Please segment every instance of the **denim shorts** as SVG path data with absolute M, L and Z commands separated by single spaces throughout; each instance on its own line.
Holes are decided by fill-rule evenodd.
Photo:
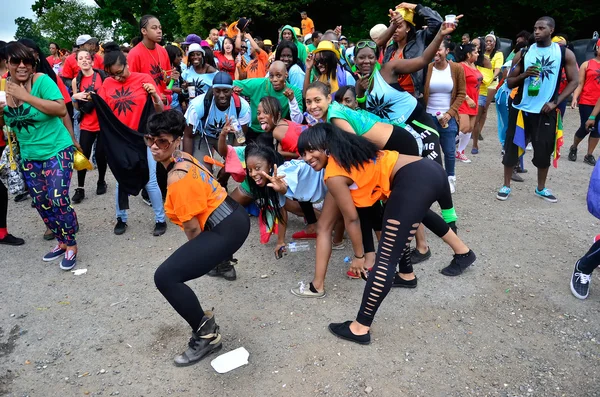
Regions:
M 487 97 L 486 95 L 482 95 L 480 94 L 478 98 L 478 105 L 482 107 L 485 107 L 487 99 Z

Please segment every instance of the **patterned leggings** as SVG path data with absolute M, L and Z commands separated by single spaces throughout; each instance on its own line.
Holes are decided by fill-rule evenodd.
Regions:
M 55 235 L 59 243 L 69 246 L 77 245 L 75 236 L 78 230 L 77 216 L 70 204 L 69 190 L 73 168 L 73 159 L 74 147 L 70 146 L 49 159 L 43 161 L 23 160 L 22 169 L 27 186 L 36 208 L 45 224 Z

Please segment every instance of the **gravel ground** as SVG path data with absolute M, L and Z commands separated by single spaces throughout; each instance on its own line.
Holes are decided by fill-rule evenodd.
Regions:
M 360 346 L 335 339 L 326 328 L 329 322 L 353 319 L 359 307 L 364 281 L 346 279 L 343 259 L 351 250 L 333 252 L 327 282 L 328 297 L 320 300 L 298 299 L 288 291 L 300 280 L 311 281 L 315 252 L 291 254 L 275 262 L 271 245 L 261 247 L 254 218 L 252 232 L 239 253 L 238 280 L 233 282 L 205 277 L 190 283 L 207 310 L 214 306 L 223 337 L 224 352 L 243 346 L 250 352 L 249 364 L 227 374 L 217 374 L 209 364 L 212 357 L 186 369 L 173 367 L 172 358 L 183 350 L 190 334 L 186 325 L 154 287 L 153 270 L 186 240 L 184 234 L 171 224 L 165 236 L 152 237 L 152 210 L 134 198 L 126 235 L 114 236 L 114 180 L 109 179 L 109 194 L 97 198 L 89 187 L 87 200 L 76 206 L 80 223 L 78 268 L 89 271 L 80 277 L 40 260 L 53 244 L 42 241 L 43 224 L 28 202 L 8 204 L 10 232 L 27 240 L 24 247 L 1 247 L 2 281 L 0 291 L 0 395 L 17 396 L 286 396 L 573 396 L 600 396 L 600 338 L 599 331 L 600 289 L 593 289 L 587 301 L 579 301 L 570 294 L 569 281 L 574 262 L 588 249 L 598 231 L 598 221 L 587 212 L 585 198 L 592 166 L 566 161 L 566 155 L 579 119 L 577 111 L 567 111 L 564 149 L 558 170 L 551 169 L 548 184 L 560 200 L 554 205 L 534 197 L 535 170 L 527 153 L 525 183 L 513 183 L 513 193 L 507 202 L 496 201 L 495 194 L 501 183 L 500 147 L 496 136 L 495 109 L 491 109 L 479 155 L 473 157 L 473 164 L 457 164 L 458 184 L 454 197 L 459 217 L 459 234 L 478 255 L 478 262 L 461 277 L 449 278 L 438 273 L 451 259 L 450 250 L 429 233 L 432 259 L 415 267 L 420 283 L 416 290 L 392 290 L 375 318 L 371 346 Z M 299 219 L 291 220 L 292 231 L 303 227 Z M 96 171 L 88 177 L 88 186 L 95 187 Z M 597 274 L 592 281 L 600 286 Z

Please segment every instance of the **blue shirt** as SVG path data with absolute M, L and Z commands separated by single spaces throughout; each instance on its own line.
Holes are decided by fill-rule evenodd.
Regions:
M 238 119 L 240 126 L 242 126 L 250 124 L 251 118 L 250 106 L 246 100 L 240 97 L 240 105 L 241 107 L 239 117 L 236 113 L 235 102 L 233 96 L 230 100 L 230 107 L 224 111 L 217 108 L 213 99 L 210 106 L 206 120 L 202 121 L 205 115 L 204 99 L 206 95 L 204 94 L 195 98 L 191 101 L 185 114 L 185 117 L 188 124 L 194 127 L 194 133 L 203 133 L 212 138 L 218 138 L 222 128 L 225 124 L 225 118 L 226 114 L 230 118 L 235 117 Z
M 196 97 L 205 94 L 212 85 L 214 77 L 218 72 L 202 74 L 198 74 L 195 70 L 193 66 L 192 66 L 183 71 L 182 78 L 190 85 L 195 85 L 195 93 Z

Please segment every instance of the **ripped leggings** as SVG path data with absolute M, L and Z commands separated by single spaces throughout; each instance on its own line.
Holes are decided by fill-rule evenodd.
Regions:
M 437 201 L 443 210 L 448 210 L 453 206 L 447 176 L 443 168 L 430 159 L 423 159 L 407 165 L 398 170 L 393 181 L 392 190 L 383 215 L 382 236 L 379 244 L 374 267 L 370 273 L 365 287 L 361 306 L 357 316 L 357 321 L 362 325 L 371 326 L 375 313 L 391 288 L 396 273 L 396 264 L 400 261 L 401 268 L 406 263 L 410 264 L 410 246 L 418 227 L 433 203 Z

